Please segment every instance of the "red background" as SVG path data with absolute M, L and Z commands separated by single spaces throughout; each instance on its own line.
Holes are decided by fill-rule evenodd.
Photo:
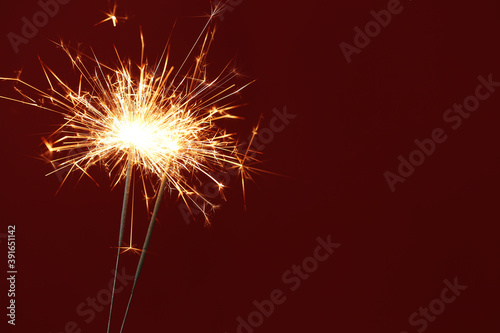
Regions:
M 273 116 L 272 109 L 286 107 L 296 118 L 264 149 L 262 168 L 284 176 L 260 175 L 248 188 L 246 212 L 236 180 L 227 193 L 229 201 L 214 216 L 211 230 L 200 223 L 185 225 L 174 198 L 165 198 L 124 332 L 236 332 L 237 318 L 254 311 L 253 301 L 268 299 L 272 289 L 283 289 L 288 299 L 254 332 L 417 332 L 408 322 L 408 316 L 441 295 L 444 279 L 457 280 L 469 288 L 427 327 L 427 332 L 493 332 L 499 330 L 499 256 L 498 211 L 500 176 L 498 115 L 500 92 L 495 93 L 454 132 L 447 127 L 448 139 L 392 194 L 382 175 L 387 170 L 396 172 L 398 155 L 407 156 L 415 147 L 413 140 L 428 138 L 435 127 L 445 127 L 442 112 L 474 92 L 479 74 L 500 81 L 500 12 L 497 1 L 437 2 L 426 0 L 402 1 L 404 10 L 348 64 L 338 46 L 342 41 L 352 44 L 355 26 L 363 27 L 371 19 L 370 11 L 385 9 L 388 1 L 341 1 L 305 2 L 244 0 L 220 21 L 209 61 L 215 69 L 232 59 L 248 80 L 258 80 L 243 92 L 245 121 L 237 125 L 238 132 L 245 138 L 262 113 L 266 125 Z M 91 170 L 101 186 L 97 187 L 87 178 L 71 178 L 55 196 L 60 181 L 54 176 L 45 176 L 52 168 L 38 158 L 43 149 L 40 141 L 62 121 L 60 116 L 11 102 L 0 100 L 2 159 L 2 234 L 10 223 L 17 226 L 17 324 L 12 332 L 63 332 L 67 322 L 74 321 L 83 332 L 105 332 L 108 312 L 107 307 L 88 324 L 75 312 L 78 305 L 107 286 L 114 265 L 123 183 L 110 192 L 107 177 L 97 169 Z M 22 16 L 30 17 L 40 8 L 35 1 L 2 2 L 0 15 L 1 49 L 0 76 L 11 76 L 22 67 L 23 79 L 47 89 L 36 55 L 69 81 L 74 75 L 64 53 L 48 40 L 59 39 L 91 45 L 101 60 L 114 65 L 113 43 L 124 56 L 140 61 L 139 25 L 144 31 L 147 57 L 156 61 L 177 19 L 172 41 L 172 62 L 180 61 L 205 23 L 199 16 L 209 11 L 209 1 L 119 1 L 118 15 L 129 14 L 129 20 L 115 28 L 108 22 L 94 27 L 109 7 L 105 1 L 71 1 L 15 55 L 6 34 L 20 31 Z M 317 237 L 330 235 L 341 247 L 292 293 L 280 278 L 287 269 L 313 254 Z M 130 289 L 118 294 L 112 330 L 117 333 Z M 142 242 L 147 222 L 144 210 L 136 216 L 137 242 Z M 127 252 L 122 263 L 129 275 L 133 273 L 137 257 Z M 7 305 L 6 284 L 2 284 L 1 299 L 2 308 Z M 2 95 L 14 95 L 9 84 L 0 85 Z M 2 252 L 6 254 L 6 242 L 2 238 Z M 2 325 L 7 321 L 2 309 Z

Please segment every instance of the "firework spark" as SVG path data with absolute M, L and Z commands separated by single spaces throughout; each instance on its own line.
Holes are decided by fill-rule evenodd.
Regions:
M 117 16 L 116 12 L 117 10 L 117 6 L 116 2 L 113 6 L 113 8 L 108 12 L 104 12 L 104 13 L 106 16 L 106 18 L 99 22 L 94 25 L 96 26 L 103 23 L 104 23 L 108 21 L 111 21 L 114 27 L 116 27 L 118 23 L 118 22 L 125 21 L 129 18 L 126 16 Z

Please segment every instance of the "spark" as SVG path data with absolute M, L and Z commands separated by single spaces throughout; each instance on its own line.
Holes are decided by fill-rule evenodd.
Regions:
M 121 250 L 121 253 L 129 252 L 130 251 L 136 254 L 139 254 L 143 251 L 139 248 L 136 248 L 135 246 L 136 244 L 127 246 L 121 247 L 118 248 Z
M 119 21 L 125 21 L 129 18 L 126 16 L 116 16 L 117 6 L 116 2 L 113 6 L 113 8 L 108 12 L 104 12 L 104 13 L 106 16 L 106 18 L 99 22 L 94 25 L 96 26 L 105 22 L 110 21 L 111 21 L 114 27 L 116 27 Z

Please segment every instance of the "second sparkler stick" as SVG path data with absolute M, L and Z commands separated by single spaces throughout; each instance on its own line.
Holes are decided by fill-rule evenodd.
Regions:
M 131 293 L 121 327 L 120 333 L 122 332 L 125 324 L 126 319 L 133 296 L 137 282 L 141 272 L 149 245 L 156 220 L 167 182 L 169 176 L 164 175 L 160 186 L 155 205 L 150 221 L 144 244 L 136 271 Z

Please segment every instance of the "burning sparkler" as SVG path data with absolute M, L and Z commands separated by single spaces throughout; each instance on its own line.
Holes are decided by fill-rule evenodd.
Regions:
M 230 99 L 247 85 L 238 88 L 232 82 L 236 74 L 228 66 L 213 79 L 209 79 L 206 70 L 206 57 L 215 33 L 210 24 L 222 7 L 216 7 L 212 11 L 205 26 L 181 65 L 176 70 L 168 64 L 169 42 L 156 66 L 150 66 L 144 58 L 144 39 L 141 32 L 142 49 L 141 60 L 135 71 L 131 61 L 122 59 L 117 51 L 119 66 L 113 69 L 101 63 L 95 56 L 89 57 L 62 43 L 58 43 L 66 53 L 80 77 L 79 85 L 74 89 L 65 83 L 46 65 L 40 60 L 46 78 L 50 86 L 50 93 L 46 92 L 18 78 L 0 78 L 7 81 L 14 81 L 40 96 L 42 100 L 36 100 L 23 90 L 15 88 L 25 99 L 1 97 L 62 114 L 65 120 L 64 124 L 45 142 L 49 150 L 56 153 L 67 152 L 67 154 L 52 161 L 59 164 L 56 170 L 67 170 L 67 176 L 74 171 L 79 171 L 90 177 L 89 169 L 96 164 L 104 165 L 113 177 L 113 187 L 125 178 L 125 186 L 120 226 L 116 264 L 118 268 L 129 204 L 130 190 L 134 172 L 140 172 L 146 197 L 146 178 L 153 184 L 161 178 L 161 184 L 156 193 L 156 201 L 136 272 L 133 288 L 122 324 L 122 331 L 149 244 L 152 232 L 163 195 L 166 189 L 177 192 L 180 199 L 195 206 L 205 214 L 205 222 L 209 223 L 206 207 L 215 208 L 214 204 L 196 188 L 208 180 L 215 182 L 221 192 L 224 186 L 211 175 L 214 170 L 222 170 L 229 167 L 238 169 L 243 181 L 249 176 L 247 162 L 255 159 L 248 156 L 249 150 L 239 152 L 235 136 L 216 126 L 221 119 L 237 118 L 228 112 L 235 107 Z M 108 326 L 109 331 L 113 306 L 116 278 L 115 274 Z M 191 66 L 184 70 L 194 51 L 198 46 L 199 52 Z M 112 15 L 107 20 L 115 21 L 115 6 Z M 92 61 L 93 69 L 85 64 Z M 43 100 L 49 101 L 48 106 Z

